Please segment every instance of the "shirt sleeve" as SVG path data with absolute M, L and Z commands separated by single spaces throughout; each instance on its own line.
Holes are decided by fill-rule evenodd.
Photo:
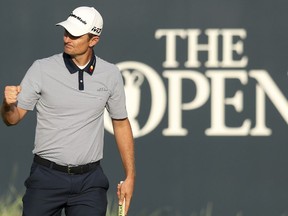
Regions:
M 128 114 L 127 115 L 126 102 L 125 93 L 124 89 L 123 78 L 118 68 L 115 66 L 116 69 L 115 74 L 115 78 L 114 80 L 112 89 L 111 94 L 107 102 L 106 107 L 107 110 L 111 118 L 116 119 L 122 119 L 127 118 Z
M 17 106 L 23 109 L 28 110 L 33 110 L 36 104 L 40 97 L 41 93 L 41 74 L 40 65 L 39 61 L 35 61 L 30 68 L 29 68 L 20 84 L 21 86 L 21 91 L 18 96 L 18 102 Z

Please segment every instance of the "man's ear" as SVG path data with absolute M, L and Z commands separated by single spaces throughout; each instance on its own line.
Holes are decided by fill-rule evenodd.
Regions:
M 94 47 L 99 41 L 100 40 L 100 36 L 94 35 L 96 36 L 93 36 L 90 40 L 89 45 L 90 47 Z

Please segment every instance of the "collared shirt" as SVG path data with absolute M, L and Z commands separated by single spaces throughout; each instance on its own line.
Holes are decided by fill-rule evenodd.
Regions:
M 78 80 L 79 90 L 84 90 L 84 81 L 83 76 L 84 72 L 92 76 L 94 71 L 96 62 L 96 58 L 93 51 L 93 54 L 91 59 L 88 63 L 84 69 L 81 69 L 74 63 L 69 55 L 65 53 L 63 53 L 63 57 L 65 64 L 67 68 L 71 74 L 78 72 Z
M 21 83 L 22 90 L 18 97 L 18 106 L 23 109 L 28 110 L 33 110 L 35 106 L 37 110 L 37 123 L 35 137 L 35 144 L 33 152 L 47 159 L 63 165 L 77 165 L 84 164 L 99 160 L 103 158 L 104 130 L 103 114 L 106 107 L 112 119 L 122 119 L 127 117 L 127 113 L 125 103 L 125 96 L 122 77 L 118 68 L 113 64 L 109 63 L 94 55 L 86 67 L 82 70 L 75 65 L 68 55 L 60 53 L 53 56 L 35 61 L 27 72 Z

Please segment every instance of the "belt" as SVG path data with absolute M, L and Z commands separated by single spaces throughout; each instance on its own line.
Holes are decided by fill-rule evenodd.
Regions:
M 43 166 L 59 171 L 73 175 L 76 174 L 83 174 L 96 169 L 99 164 L 100 164 L 100 160 L 95 162 L 83 165 L 75 166 L 65 166 L 57 164 L 56 163 L 49 160 L 43 158 L 35 154 L 34 158 L 34 162 Z

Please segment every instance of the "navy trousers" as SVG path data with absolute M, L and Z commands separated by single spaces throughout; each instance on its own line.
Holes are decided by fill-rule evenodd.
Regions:
M 26 190 L 23 199 L 23 216 L 61 216 L 62 209 L 65 209 L 66 216 L 105 216 L 107 207 L 107 191 L 109 187 L 109 183 L 100 165 L 94 170 L 84 174 L 74 175 L 65 173 L 48 168 L 33 162 L 31 169 L 30 175 L 25 182 Z

